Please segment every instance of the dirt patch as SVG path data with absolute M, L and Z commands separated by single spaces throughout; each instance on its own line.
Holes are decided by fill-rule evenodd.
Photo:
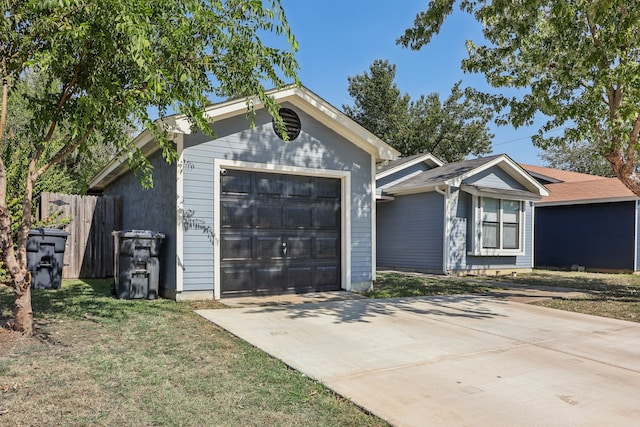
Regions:
M 15 332 L 5 328 L 0 328 L 0 357 L 5 357 L 14 352 L 18 348 L 27 345 L 30 339 L 24 337 L 22 334 Z

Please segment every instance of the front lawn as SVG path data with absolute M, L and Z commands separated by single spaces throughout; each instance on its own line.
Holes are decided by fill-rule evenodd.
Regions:
M 453 277 L 396 272 L 378 272 L 372 291 L 362 293 L 369 298 L 389 298 L 423 296 L 449 295 L 456 294 L 469 294 L 486 293 L 497 288 L 494 286 L 480 284 L 476 282 L 472 282 Z
M 364 294 L 372 298 L 384 298 L 463 294 L 489 294 L 498 289 L 507 289 L 513 287 L 528 287 L 551 291 L 555 288 L 572 289 L 588 292 L 588 296 L 577 298 L 540 299 L 529 303 L 547 307 L 631 321 L 640 322 L 640 276 L 628 274 L 605 274 L 582 272 L 567 272 L 535 270 L 531 273 L 519 274 L 515 277 L 511 276 L 476 276 L 464 278 L 394 272 L 379 272 L 372 291 Z
M 306 425 L 339 426 L 388 425 L 381 420 L 363 412 L 349 401 L 335 395 L 329 390 L 193 313 L 191 304 L 162 300 L 116 300 L 109 295 L 110 281 L 77 281 L 65 281 L 61 290 L 35 292 L 33 300 L 37 326 L 35 337 L 23 338 L 0 328 L 0 425 L 5 426 L 95 426 L 191 425 L 196 426 L 297 426 Z M 0 286 L 0 324 L 10 320 L 14 293 L 8 288 Z
M 631 274 L 607 274 L 583 272 L 562 272 L 556 271 L 534 270 L 531 274 L 519 274 L 516 278 L 508 277 L 491 277 L 490 280 L 501 282 L 512 282 L 521 285 L 542 287 L 561 287 L 589 291 L 589 297 L 585 298 L 543 300 L 534 302 L 533 304 L 547 307 L 588 314 L 631 321 L 640 322 L 640 276 Z

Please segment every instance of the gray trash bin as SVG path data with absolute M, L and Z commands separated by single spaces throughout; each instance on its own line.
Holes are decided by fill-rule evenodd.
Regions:
M 158 297 L 160 277 L 160 255 L 163 241 L 165 237 L 162 233 L 149 230 L 126 230 L 113 232 L 115 253 L 114 285 L 113 289 L 115 297 L 121 299 L 154 299 Z
M 38 228 L 30 230 L 27 243 L 27 267 L 32 276 L 31 285 L 31 289 L 60 289 L 61 285 L 64 253 L 67 238 L 69 233 L 58 229 L 50 228 Z

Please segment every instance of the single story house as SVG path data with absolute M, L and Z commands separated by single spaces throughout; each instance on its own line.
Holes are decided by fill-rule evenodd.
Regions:
M 333 290 L 360 290 L 369 288 L 375 278 L 375 176 L 377 163 L 396 159 L 399 153 L 305 87 L 289 87 L 269 93 L 280 104 L 290 141 L 285 143 L 276 130 L 272 118 L 256 99 L 255 126 L 250 126 L 245 98 L 211 105 L 206 112 L 217 139 L 192 129 L 186 118 L 178 115 L 165 119 L 178 153 L 178 160 L 174 165 L 165 162 L 151 132 L 145 130 L 133 141 L 153 165 L 154 188 L 145 191 L 127 165 L 126 157 L 115 159 L 90 183 L 91 188 L 104 194 L 121 196 L 123 205 L 123 229 L 160 231 L 166 236 L 161 262 L 160 295 L 173 299 L 206 298 Z
M 533 203 L 549 193 L 547 189 L 505 154 L 446 164 L 428 153 L 396 160 L 380 166 L 377 173 L 377 231 L 376 242 L 378 267 L 427 272 L 439 274 L 469 274 L 508 273 L 531 270 L 533 266 Z
M 550 194 L 536 202 L 535 231 L 535 267 L 540 268 L 573 269 L 585 269 L 591 271 L 614 272 L 632 272 L 639 271 L 640 260 L 639 233 L 639 219 L 640 199 L 616 178 L 610 178 L 537 166 L 523 165 L 521 166 L 549 189 Z

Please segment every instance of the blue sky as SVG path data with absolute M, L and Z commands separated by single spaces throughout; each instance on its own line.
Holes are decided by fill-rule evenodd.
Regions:
M 489 89 L 483 76 L 464 74 L 460 69 L 460 60 L 466 57 L 465 40 L 470 39 L 481 43 L 482 37 L 480 25 L 470 16 L 460 13 L 453 14 L 443 26 L 440 34 L 432 40 L 431 44 L 418 51 L 412 51 L 396 45 L 395 40 L 411 25 L 417 13 L 427 8 L 428 0 L 281 0 L 289 23 L 300 47 L 297 57 L 300 67 L 299 76 L 305 86 L 339 109 L 353 102 L 349 96 L 347 78 L 367 71 L 375 59 L 387 60 L 396 65 L 396 83 L 401 92 L 409 94 L 412 99 L 434 92 L 439 92 L 442 98 L 446 98 L 455 82 L 462 80 L 464 85 L 480 89 Z M 509 126 L 493 127 L 493 154 L 505 153 L 518 162 L 531 164 L 542 165 L 538 149 L 531 144 L 530 137 L 537 131 L 537 127 L 514 129 Z

